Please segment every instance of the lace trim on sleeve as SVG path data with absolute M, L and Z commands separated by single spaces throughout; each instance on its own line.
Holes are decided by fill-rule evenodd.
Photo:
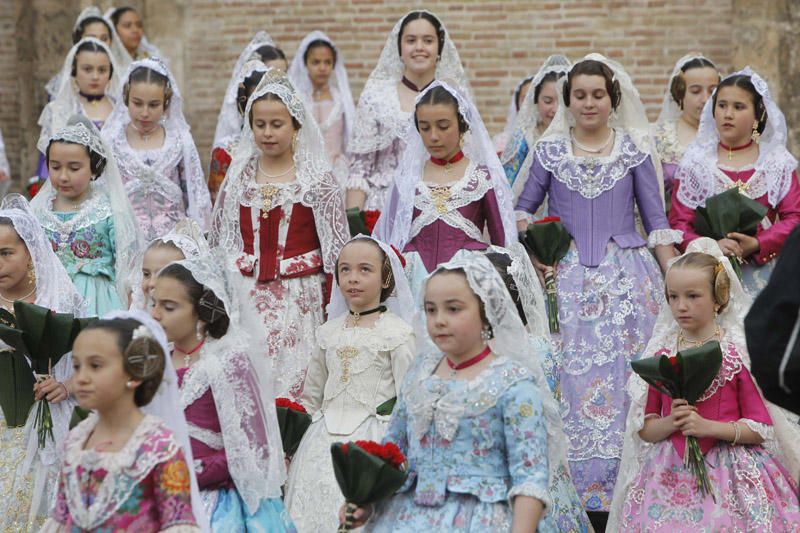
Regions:
M 766 424 L 754 421 L 746 418 L 742 418 L 737 421 L 744 424 L 754 432 L 760 435 L 764 441 L 764 445 L 765 444 L 770 441 L 773 441 L 775 435 L 773 426 Z
M 533 483 L 527 482 L 514 486 L 509 490 L 507 498 L 510 506 L 513 508 L 513 501 L 516 496 L 526 496 L 534 498 L 542 502 L 544 506 L 544 511 L 543 515 L 544 517 L 553 504 L 552 499 L 548 491 Z
M 651 248 L 662 245 L 678 244 L 683 241 L 683 232 L 679 230 L 667 229 L 658 229 L 649 233 L 648 238 L 648 247 Z

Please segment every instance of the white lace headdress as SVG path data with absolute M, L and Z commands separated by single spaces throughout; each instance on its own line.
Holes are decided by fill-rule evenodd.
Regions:
M 191 133 L 191 129 L 183 114 L 183 99 L 174 77 L 164 62 L 159 57 L 151 57 L 131 63 L 122 79 L 124 84 L 128 84 L 133 71 L 141 67 L 150 69 L 167 78 L 172 94 L 168 107 L 163 117 L 163 125 L 166 130 L 174 132 L 179 136 L 182 150 L 183 176 L 186 182 L 188 203 L 187 215 L 198 223 L 205 231 L 209 226 L 211 208 L 211 202 L 204 171 Z M 104 136 L 109 140 L 115 138 L 131 121 L 128 108 L 123 99 L 119 97 L 102 130 Z
M 58 82 L 53 95 L 53 99 L 46 105 L 41 114 L 38 121 L 41 131 L 37 144 L 39 151 L 44 153 L 52 134 L 66 125 L 69 118 L 76 113 L 83 113 L 80 96 L 72 75 L 73 64 L 79 48 L 86 43 L 93 43 L 106 53 L 113 71 L 104 92 L 115 101 L 119 99 L 121 88 L 121 71 L 108 45 L 92 37 L 83 38 L 71 48 L 66 57 L 60 72 L 56 77 Z
M 413 10 L 400 18 L 388 36 L 379 58 L 377 65 L 368 78 L 360 97 L 358 110 L 351 138 L 348 144 L 348 151 L 355 153 L 369 153 L 385 148 L 395 139 L 404 135 L 408 125 L 403 116 L 398 115 L 394 107 L 385 103 L 387 99 L 397 99 L 396 86 L 403 76 L 404 66 L 398 52 L 398 40 L 403 20 L 412 12 L 425 12 L 442 22 L 439 17 L 427 10 Z M 443 23 L 441 27 L 444 34 L 444 43 L 436 68 L 435 79 L 452 80 L 466 92 L 470 93 L 470 87 L 458 53 Z M 380 129 L 376 128 L 375 123 L 380 123 Z
M 50 138 L 50 142 L 60 141 L 82 145 L 104 158 L 106 163 L 103 173 L 90 184 L 92 196 L 99 195 L 107 195 L 113 220 L 115 243 L 115 282 L 121 301 L 127 301 L 127 282 L 134 264 L 134 259 L 141 247 L 142 240 L 133 210 L 126 194 L 115 159 L 110 148 L 90 121 L 82 115 L 75 115 L 68 120 L 68 125 L 58 131 Z M 32 208 L 43 227 L 57 232 L 63 223 L 53 214 L 52 207 L 57 193 L 49 179 L 31 202 Z M 95 213 L 90 214 L 82 223 L 89 224 L 99 222 L 93 218 L 104 216 L 105 210 L 101 208 Z
M 138 254 L 135 265 L 132 271 L 129 284 L 131 292 L 131 309 L 145 309 L 147 304 L 145 296 L 140 289 L 143 280 L 142 265 L 145 253 L 156 243 L 171 243 L 177 247 L 186 258 L 197 258 L 204 257 L 210 254 L 210 249 L 201 229 L 195 221 L 187 218 L 179 221 L 173 229 L 165 235 L 153 240 Z
M 574 69 L 582 61 L 593 60 L 604 64 L 613 72 L 613 80 L 619 82 L 621 97 L 617 109 L 612 112 L 608 122 L 609 127 L 624 130 L 638 149 L 645 154 L 649 155 L 657 173 L 662 201 L 664 193 L 663 174 L 659 157 L 651 131 L 651 127 L 638 91 L 629 76 L 620 63 L 609 59 L 598 53 L 590 53 L 582 59 L 574 63 L 570 69 Z M 550 125 L 538 141 L 545 141 L 561 139 L 571 142 L 571 135 L 570 131 L 575 122 L 564 101 L 563 92 L 563 87 L 567 77 L 563 77 L 557 84 L 557 90 L 559 101 L 559 107 Z
M 417 185 L 422 178 L 424 166 L 429 157 L 421 136 L 414 126 L 412 113 L 406 139 L 406 145 L 395 173 L 394 184 L 387 203 L 376 225 L 374 233 L 376 237 L 393 246 L 402 251 L 409 240 L 413 214 L 414 201 Z M 469 127 L 463 138 L 463 153 L 473 163 L 486 166 L 492 182 L 504 228 L 506 244 L 516 241 L 517 235 L 510 189 L 501 164 L 494 150 L 493 143 L 475 106 L 462 92 L 443 81 L 437 80 L 417 96 L 415 104 L 421 101 L 429 91 L 441 86 L 458 101 L 458 111 Z
M 320 130 L 313 117 L 305 108 L 304 102 L 284 74 L 270 68 L 248 100 L 244 116 L 249 116 L 253 103 L 268 93 L 278 96 L 290 113 L 302 126 L 297 132 L 294 160 L 297 180 L 301 188 L 302 204 L 312 209 L 322 251 L 324 270 L 329 273 L 333 273 L 338 255 L 349 235 L 349 227 L 346 219 L 341 189 L 333 177 Z M 212 228 L 209 234 L 209 243 L 214 247 L 220 247 L 229 254 L 241 254 L 243 247 L 240 225 L 240 201 L 247 184 L 245 180 L 245 170 L 252 160 L 261 155 L 249 122 L 245 120 L 240 141 L 220 190 L 220 194 L 214 207 Z
M 138 321 L 146 328 L 146 332 L 136 333 L 150 336 L 158 343 L 165 355 L 164 361 L 165 365 L 162 381 L 150 403 L 141 408 L 143 412 L 161 419 L 172 432 L 176 441 L 181 447 L 189 469 L 191 492 L 192 512 L 198 524 L 203 532 L 210 532 L 210 525 L 200 493 L 194 468 L 194 463 L 188 426 L 180 402 L 181 394 L 178 385 L 177 375 L 170 356 L 171 351 L 164 330 L 150 315 L 140 310 L 113 311 L 102 318 L 107 320 L 118 319 L 132 319 Z
M 711 63 L 711 60 L 696 51 L 682 56 L 676 63 L 667 81 L 660 113 L 656 122 L 659 124 L 661 123 L 675 121 L 679 119 L 682 113 L 680 106 L 676 103 L 671 93 L 672 82 L 676 77 L 680 75 L 685 65 L 691 61 L 697 59 L 702 59 Z
M 767 82 L 749 67 L 745 68 L 726 77 L 723 81 L 734 76 L 747 76 L 761 97 L 766 110 L 767 122 L 758 144 L 759 154 L 755 164 L 756 174 L 762 176 L 758 187 L 749 189 L 746 193 L 754 199 L 766 193 L 769 204 L 774 208 L 781 202 L 788 192 L 791 185 L 792 175 L 798 164 L 796 158 L 786 149 L 787 137 L 787 129 L 785 117 L 771 96 Z M 707 198 L 721 191 L 715 189 L 718 158 L 718 147 L 720 139 L 713 113 L 713 96 L 706 103 L 703 109 L 697 135 L 687 148 L 676 172 L 675 179 L 680 181 L 677 198 L 686 206 L 693 209 L 704 205 Z M 719 90 L 719 85 L 713 94 Z
M 216 253 L 207 257 L 182 260 L 174 263 L 187 269 L 195 280 L 213 293 L 222 303 L 229 318 L 229 328 L 220 340 L 208 336 L 199 360 L 185 374 L 181 402 L 184 408 L 202 394 L 207 386 L 212 387 L 230 473 L 238 491 L 251 514 L 255 513 L 263 499 L 281 498 L 281 489 L 286 477 L 283 449 L 277 419 L 271 366 L 263 360 L 253 360 L 260 352 L 248 332 L 258 327 L 252 309 L 242 309 L 238 300 L 237 280 L 242 277 L 224 265 L 224 258 Z
M 231 140 L 240 135 L 243 123 L 243 118 L 238 108 L 237 101 L 238 86 L 250 75 L 257 70 L 255 63 L 245 70 L 244 66 L 254 59 L 260 60 L 256 52 L 261 47 L 267 45 L 276 46 L 270 35 L 264 31 L 258 31 L 238 57 L 226 88 L 222 105 L 218 117 L 212 148 L 227 147 Z
M 306 64 L 304 59 L 310 43 L 317 41 L 323 41 L 329 44 L 336 52 L 336 60 L 332 75 L 329 81 L 329 85 L 333 90 L 334 99 L 341 105 L 341 112 L 344 116 L 345 130 L 345 147 L 352 131 L 355 118 L 355 109 L 344 59 L 340 51 L 329 37 L 323 32 L 317 30 L 308 34 L 301 42 L 289 68 L 288 76 L 297 91 L 305 98 L 308 109 L 313 102 L 313 89 Z
M 653 445 L 645 442 L 637 434 L 643 427 L 649 385 L 634 372 L 629 379 L 626 387 L 632 402 L 627 417 L 621 464 L 614 492 L 608 526 L 610 531 L 617 531 L 624 512 L 623 504 L 632 483 L 642 467 L 645 454 Z M 719 313 L 718 323 L 723 333 L 723 343 L 731 342 L 742 358 L 723 362 L 723 368 L 729 368 L 722 383 L 715 382 L 710 388 L 722 386 L 743 368 L 750 370 L 750 361 L 743 328 L 744 320 L 752 302 L 742 286 L 729 261 L 714 240 L 707 238 L 700 238 L 691 242 L 685 253 L 699 252 L 713 256 L 725 269 L 730 280 L 730 303 Z M 786 411 L 768 401 L 760 394 L 774 423 L 772 427 L 744 419 L 748 427 L 764 438 L 764 447 L 778 458 L 796 481 L 800 472 L 800 430 L 796 423 L 790 423 Z M 675 347 L 680 329 L 672 314 L 668 303 L 664 300 L 649 343 L 644 352 L 644 357 L 652 357 L 659 349 Z M 724 357 L 729 357 L 722 345 Z M 795 422 L 797 416 L 789 415 Z M 672 265 L 678 258 L 671 260 Z
M 24 243 L 30 255 L 36 277 L 36 304 L 53 310 L 60 313 L 69 313 L 79 316 L 84 316 L 84 301 L 75 288 L 69 276 L 53 250 L 51 243 L 35 216 L 26 199 L 19 194 L 11 193 L 4 198 L 0 207 L 0 216 L 11 220 L 15 230 Z
M 408 324 L 413 324 L 416 313 L 414 299 L 399 256 L 389 245 L 371 236 L 360 234 L 352 238 L 349 242 L 360 240 L 371 240 L 377 244 L 389 259 L 395 284 L 395 289 L 385 302 L 388 309 L 401 318 Z M 328 318 L 333 319 L 349 311 L 335 276 L 332 289 L 330 303 L 327 308 Z

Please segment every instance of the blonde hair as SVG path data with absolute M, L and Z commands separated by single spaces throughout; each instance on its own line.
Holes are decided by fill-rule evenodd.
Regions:
M 719 305 L 719 312 L 724 311 L 728 304 L 730 299 L 730 279 L 724 265 L 714 257 L 708 254 L 699 252 L 691 252 L 682 256 L 675 261 L 670 268 L 670 270 L 677 268 L 694 269 L 701 270 L 707 273 L 715 302 Z M 667 288 L 665 284 L 665 294 L 668 298 Z

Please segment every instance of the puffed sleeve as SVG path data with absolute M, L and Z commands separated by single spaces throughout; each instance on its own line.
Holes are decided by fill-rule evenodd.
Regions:
M 180 525 L 197 525 L 192 509 L 191 501 L 190 476 L 187 464 L 183 455 L 183 451 L 179 449 L 170 459 L 155 466 L 151 473 L 153 477 L 154 495 L 159 516 L 159 522 L 161 530 Z
M 508 494 L 508 499 L 511 505 L 515 496 L 522 495 L 539 499 L 547 508 L 553 504 L 549 492 L 548 445 L 547 432 L 543 418 L 543 408 L 539 390 L 532 380 L 522 380 L 510 387 L 502 396 L 501 404 L 507 453 L 507 460 L 512 486 Z
M 550 185 L 551 174 L 542 166 L 537 158 L 535 158 L 530 170 L 528 179 L 520 195 L 515 210 L 524 211 L 532 215 L 534 215 L 544 200 L 549 189 Z

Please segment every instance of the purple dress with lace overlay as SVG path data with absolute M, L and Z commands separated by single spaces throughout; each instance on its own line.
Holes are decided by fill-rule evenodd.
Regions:
M 667 244 L 680 241 L 680 233 L 670 230 L 664 211 L 655 169 L 648 154 L 640 150 L 625 131 L 617 130 L 615 144 L 609 157 L 574 157 L 568 137 L 542 141 L 535 146 L 535 158 L 525 187 L 519 198 L 517 209 L 533 214 L 547 197 L 550 215 L 559 217 L 573 239 L 569 252 L 559 263 L 556 271 L 559 311 L 560 333 L 553 335 L 552 367 L 557 369 L 556 395 L 561 404 L 565 432 L 569 440 L 568 456 L 573 480 L 588 511 L 608 511 L 622 451 L 624 425 L 629 402 L 625 389 L 631 361 L 639 359 L 648 341 L 663 298 L 662 274 L 646 245 Z M 635 213 L 636 205 L 649 236 L 647 240 L 637 231 Z

